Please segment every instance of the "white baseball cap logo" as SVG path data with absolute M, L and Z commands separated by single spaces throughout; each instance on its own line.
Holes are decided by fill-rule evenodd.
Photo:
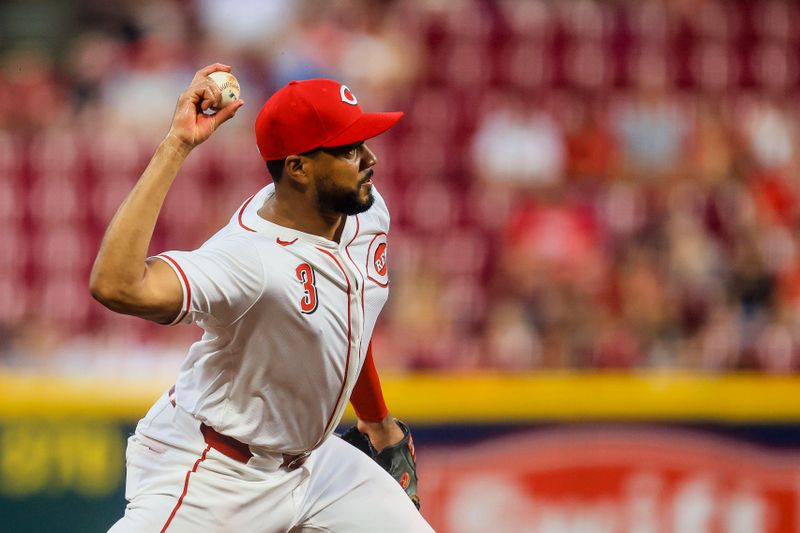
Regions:
M 357 98 L 355 96 L 351 91 L 345 84 L 340 87 L 340 97 L 343 102 L 354 106 L 358 104 Z

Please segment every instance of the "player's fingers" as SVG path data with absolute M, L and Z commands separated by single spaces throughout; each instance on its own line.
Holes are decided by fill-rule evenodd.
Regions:
M 204 88 L 202 94 L 200 104 L 200 108 L 204 111 L 208 109 L 213 106 L 213 101 L 212 96 L 208 88 Z
M 193 79 L 196 80 L 206 77 L 213 72 L 218 71 L 231 72 L 231 66 L 220 63 L 214 63 L 204 67 L 197 71 Z
M 221 94 L 219 90 L 214 91 L 214 87 L 206 85 L 203 89 L 201 97 L 201 109 L 205 111 L 206 110 L 213 107 L 217 107 L 218 104 L 221 98 Z
M 182 95 L 182 97 L 188 98 L 196 103 L 200 103 L 200 102 L 205 96 L 209 85 L 202 80 L 199 80 L 192 83 Z
M 212 80 L 208 77 L 208 83 L 207 87 L 210 92 L 213 105 L 213 107 L 217 107 L 221 101 L 222 97 L 222 92 L 218 85 Z
M 240 107 L 241 108 L 244 104 L 244 100 L 238 99 L 223 108 L 217 112 L 215 116 L 216 122 L 216 127 L 219 127 L 220 125 L 234 116 Z

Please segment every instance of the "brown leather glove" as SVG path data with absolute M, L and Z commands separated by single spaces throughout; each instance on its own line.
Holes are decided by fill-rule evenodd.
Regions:
M 378 452 L 374 448 L 367 435 L 360 432 L 355 426 L 348 429 L 341 438 L 357 448 L 374 460 L 396 480 L 406 492 L 416 507 L 420 509 L 420 503 L 417 493 L 418 478 L 416 471 L 416 460 L 413 440 L 408 426 L 399 420 L 395 420 L 404 433 L 404 437 L 401 441 Z

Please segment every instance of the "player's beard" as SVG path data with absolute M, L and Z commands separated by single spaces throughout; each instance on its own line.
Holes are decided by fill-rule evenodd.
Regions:
M 365 199 L 361 199 L 361 187 L 365 179 L 360 179 L 356 188 L 347 188 L 338 186 L 330 179 L 326 176 L 321 176 L 317 178 L 316 188 L 317 190 L 317 200 L 319 208 L 323 211 L 340 213 L 346 215 L 355 215 L 366 211 L 374 204 L 374 196 L 371 187 L 369 188 Z

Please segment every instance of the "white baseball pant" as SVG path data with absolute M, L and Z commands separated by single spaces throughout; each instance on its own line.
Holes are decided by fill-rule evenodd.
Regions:
M 111 529 L 109 533 L 169 532 L 173 533 L 206 532 L 299 533 L 430 533 L 434 531 L 416 509 L 398 483 L 370 458 L 336 436 L 329 437 L 301 466 L 291 470 L 281 466 L 284 458 L 279 454 L 254 456 L 244 463 L 230 457 L 207 444 L 200 430 L 200 422 L 179 407 L 173 407 L 166 393 L 153 407 L 129 440 L 127 451 L 126 507 L 124 516 Z

